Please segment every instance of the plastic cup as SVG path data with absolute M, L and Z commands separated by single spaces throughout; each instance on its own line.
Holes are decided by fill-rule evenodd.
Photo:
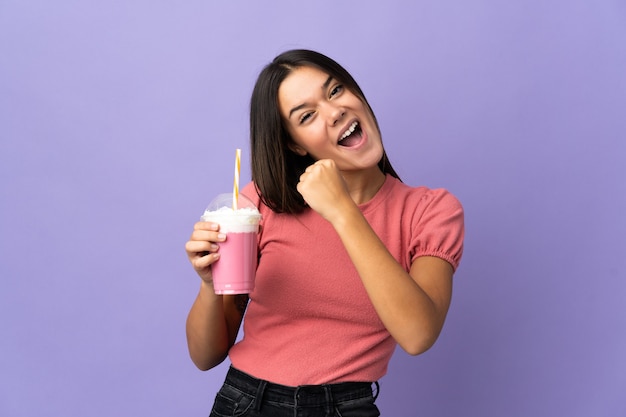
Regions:
M 217 196 L 209 205 L 200 219 L 220 224 L 220 232 L 226 233 L 226 240 L 220 243 L 220 257 L 212 266 L 213 286 L 216 294 L 249 294 L 254 288 L 257 263 L 258 233 L 261 215 L 252 202 L 242 194 L 238 196 L 238 210 L 232 210 L 233 193 L 225 193 Z

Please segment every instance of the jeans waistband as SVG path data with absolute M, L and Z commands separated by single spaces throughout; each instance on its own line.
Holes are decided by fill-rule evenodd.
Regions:
M 259 408 L 264 400 L 277 401 L 287 405 L 299 406 L 318 405 L 322 403 L 337 403 L 370 397 L 374 399 L 378 396 L 379 386 L 378 382 L 346 382 L 333 384 L 311 385 L 303 385 L 295 387 L 282 385 L 255 378 L 231 366 L 227 374 L 225 382 L 256 398 L 256 408 Z M 376 394 L 373 395 L 372 384 L 376 384 Z

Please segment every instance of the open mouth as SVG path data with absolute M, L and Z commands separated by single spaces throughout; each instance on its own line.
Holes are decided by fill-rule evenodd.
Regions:
M 346 147 L 350 147 L 358 145 L 361 141 L 363 139 L 362 134 L 362 130 L 359 123 L 355 120 L 347 129 L 342 135 L 338 143 L 338 145 Z

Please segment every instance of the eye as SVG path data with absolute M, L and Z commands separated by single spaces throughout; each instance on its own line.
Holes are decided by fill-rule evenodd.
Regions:
M 343 91 L 344 89 L 343 85 L 339 84 L 338 84 L 332 88 L 330 92 L 330 96 L 331 98 L 337 95 Z
M 311 117 L 312 117 L 313 113 L 314 112 L 306 112 L 308 113 L 304 113 L 299 119 L 299 123 L 301 124 L 305 122 Z

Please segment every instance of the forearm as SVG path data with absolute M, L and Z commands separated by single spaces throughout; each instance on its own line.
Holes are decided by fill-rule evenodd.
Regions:
M 186 326 L 188 348 L 192 360 L 197 367 L 202 370 L 207 370 L 221 363 L 225 358 L 232 342 L 225 315 L 223 297 L 215 294 L 209 284 L 202 282 L 200 290 L 188 315 Z
M 361 279 L 371 301 L 381 320 L 392 336 L 404 350 L 411 354 L 418 354 L 428 349 L 436 340 L 441 330 L 447 311 L 447 304 L 442 305 L 435 302 L 431 297 L 418 283 L 393 257 L 359 211 L 355 206 L 333 221 L 333 225 L 340 237 Z

